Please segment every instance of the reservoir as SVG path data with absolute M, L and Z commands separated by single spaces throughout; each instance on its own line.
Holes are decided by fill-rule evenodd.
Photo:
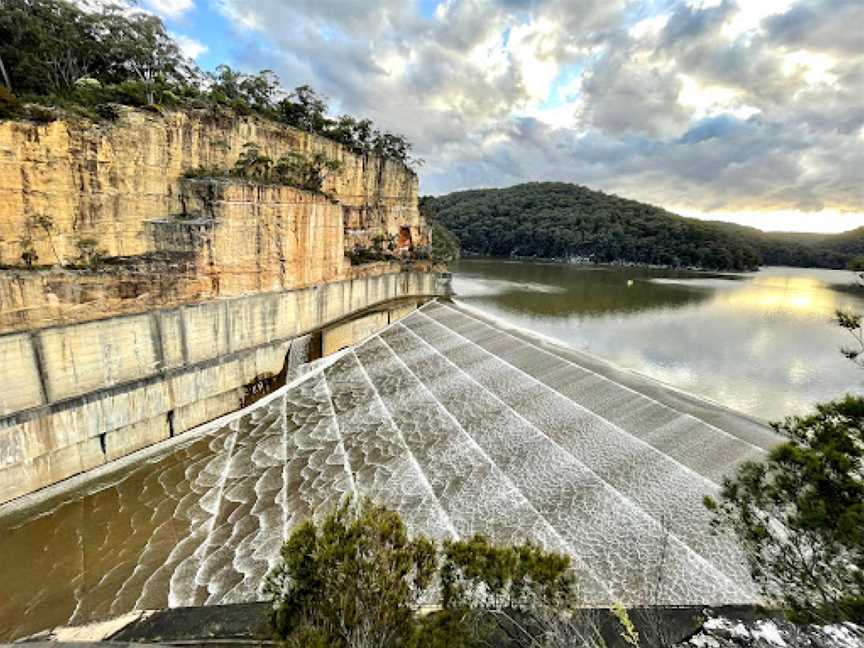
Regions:
M 802 268 L 768 267 L 754 273 L 716 275 L 638 268 L 605 267 L 465 258 L 452 266 L 457 301 L 534 333 L 548 336 L 674 387 L 765 420 L 777 420 L 789 414 L 804 414 L 816 403 L 864 390 L 864 372 L 838 353 L 852 338 L 832 323 L 837 308 L 864 314 L 864 290 L 854 286 L 854 276 L 848 271 Z

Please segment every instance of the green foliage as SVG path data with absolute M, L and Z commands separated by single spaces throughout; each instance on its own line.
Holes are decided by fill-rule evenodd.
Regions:
M 755 248 L 766 265 L 777 265 L 844 269 L 857 256 L 864 255 L 864 227 L 837 234 L 798 233 L 794 232 L 763 232 L 757 229 L 730 223 L 712 222 L 710 224 L 727 234 Z
M 835 313 L 835 320 L 838 325 L 849 333 L 854 342 L 854 346 L 845 346 L 840 349 L 843 356 L 861 366 L 864 367 L 864 329 L 862 329 L 862 316 L 859 314 L 838 310 Z
M 346 253 L 352 265 L 361 265 L 369 263 L 391 260 L 394 256 L 386 252 L 379 247 L 375 246 L 368 246 L 358 245 Z
M 273 164 L 270 158 L 262 154 L 257 144 L 253 143 L 246 143 L 235 164 L 231 174 L 241 178 L 265 182 L 270 180 Z
M 441 570 L 442 604 L 445 608 L 473 608 L 496 609 L 523 608 L 536 602 L 564 610 L 575 606 L 575 582 L 570 567 L 570 556 L 546 552 L 532 542 L 504 547 L 493 545 L 487 538 L 478 534 L 467 540 L 444 542 L 444 558 Z
M 449 263 L 459 258 L 460 245 L 458 239 L 441 223 L 434 221 L 431 226 L 431 256 L 433 260 L 445 263 Z
M 841 400 L 817 406 L 817 412 L 811 416 L 789 418 L 773 426 L 791 440 L 774 449 L 764 463 L 749 462 L 740 466 L 735 476 L 724 480 L 720 502 L 706 497 L 706 506 L 715 513 L 712 522 L 715 526 L 732 528 L 744 546 L 753 577 L 769 599 L 783 605 L 795 620 L 843 620 L 864 621 L 864 450 L 864 398 L 848 396 Z
M 308 85 L 297 86 L 288 97 L 280 101 L 276 106 L 277 113 L 280 121 L 304 131 L 315 133 L 319 133 L 325 130 L 332 123 L 326 118 L 327 106 L 325 98 L 319 95 Z
M 22 104 L 14 94 L 4 86 L 0 86 L 0 119 L 17 116 L 22 113 Z
M 859 287 L 864 288 L 864 255 L 860 256 L 856 256 L 847 262 L 847 269 L 852 272 Z
M 373 645 L 389 646 L 404 643 L 413 634 L 414 608 L 432 583 L 437 567 L 437 558 L 434 544 L 426 538 L 409 539 L 406 528 L 397 514 L 365 501 L 356 507 L 348 500 L 326 518 L 320 528 L 310 521 L 296 529 L 282 548 L 282 561 L 268 576 L 264 591 L 274 598 L 273 627 L 278 638 L 289 638 L 298 633 L 318 633 L 327 640 L 329 646 L 351 646 L 363 637 Z
M 750 270 L 762 264 L 811 265 L 842 268 L 855 254 L 864 255 L 864 228 L 838 235 L 809 235 L 766 233 L 740 226 L 680 217 L 656 207 L 566 183 L 529 183 L 504 189 L 474 190 L 421 199 L 429 219 L 447 227 L 461 243 L 462 250 L 469 253 L 503 257 L 575 258 L 600 263 L 618 262 L 718 270 Z
M 509 547 L 496 547 L 480 535 L 466 541 L 447 542 L 440 552 L 433 542 L 421 536 L 411 539 L 399 515 L 365 500 L 357 506 L 348 500 L 317 525 L 310 521 L 295 529 L 281 549 L 281 561 L 268 575 L 263 592 L 273 598 L 272 626 L 275 636 L 290 646 L 392 646 L 410 648 L 471 648 L 489 645 L 488 638 L 502 629 L 497 613 L 510 620 L 517 613 L 523 621 L 537 605 L 560 621 L 574 606 L 573 583 L 568 557 L 546 552 L 530 543 Z M 431 602 L 438 575 L 444 609 L 425 616 L 416 612 L 420 601 Z M 529 636 L 530 642 L 509 645 L 546 645 Z
M 491 642 L 486 639 L 491 636 L 495 630 L 494 624 L 489 620 L 471 610 L 441 610 L 415 619 L 412 632 L 405 643 L 405 648 L 488 648 Z
M 312 191 L 320 192 L 327 177 L 342 170 L 342 165 L 341 161 L 328 159 L 324 153 L 314 153 L 311 157 L 295 152 L 291 152 L 277 161 L 273 169 L 272 176 L 277 183 L 300 187 Z
M 263 154 L 256 143 L 246 143 L 232 169 L 200 167 L 185 171 L 183 176 L 187 178 L 203 178 L 207 177 L 218 178 L 232 177 L 258 183 L 290 186 L 321 193 L 326 178 L 341 171 L 342 165 L 341 161 L 328 159 L 325 154 L 319 152 L 309 156 L 296 152 L 290 152 L 274 163 L 271 158 Z
M 228 109 L 242 115 L 256 115 L 334 139 L 360 155 L 374 154 L 408 164 L 411 145 L 401 136 L 374 128 L 371 120 L 357 120 L 347 115 L 334 119 L 329 118 L 327 100 L 305 84 L 288 93 L 281 89 L 278 76 L 269 69 L 250 75 L 220 64 L 213 73 L 203 74 L 192 62 L 184 57 L 159 18 L 143 11 L 127 11 L 117 4 L 101 3 L 84 8 L 66 0 L 0 0 L 0 118 L 22 115 L 21 102 L 44 104 L 93 119 L 116 117 L 116 112 L 104 106 L 116 103 L 158 111 L 173 107 Z M 45 115 L 23 115 L 36 120 Z
M 517 256 L 551 258 L 578 258 L 600 263 L 624 262 L 681 267 L 697 267 L 728 270 L 743 270 L 757 267 L 759 256 L 751 246 L 740 245 L 707 223 L 674 215 L 659 208 L 565 183 L 530 183 L 499 190 L 476 190 L 425 199 L 428 211 L 453 233 L 467 252 L 495 256 Z
M 621 637 L 630 646 L 639 647 L 639 635 L 626 609 L 620 603 L 616 602 L 611 606 L 611 611 L 618 621 L 621 628 Z
M 103 85 L 115 84 L 128 79 L 134 79 L 146 85 L 147 103 L 154 103 L 161 88 L 168 84 L 186 84 L 194 69 L 181 55 L 178 46 L 168 35 L 160 19 L 142 12 L 128 12 L 118 5 L 102 4 L 83 10 L 78 6 L 64 0 L 3 0 L 3 10 L 0 14 L 0 56 L 4 62 L 12 90 L 22 95 L 50 96 L 55 95 L 74 96 L 82 79 L 92 79 Z
M 460 244 L 458 238 L 441 222 L 436 217 L 436 199 L 430 196 L 424 196 L 419 199 L 419 210 L 431 228 L 431 241 L 430 256 L 433 261 L 444 263 L 449 263 L 459 258 L 460 250 Z

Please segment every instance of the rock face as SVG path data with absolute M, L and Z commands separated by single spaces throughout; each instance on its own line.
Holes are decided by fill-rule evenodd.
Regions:
M 707 619 L 700 631 L 678 646 L 683 648 L 861 648 L 864 644 L 864 629 L 852 623 L 846 623 L 820 626 L 816 625 L 796 625 L 780 619 L 764 619 L 747 622 L 720 617 Z
M 36 250 L 43 264 L 76 256 L 76 238 L 93 238 L 110 256 L 133 256 L 151 251 L 144 222 L 182 212 L 181 183 L 183 172 L 198 168 L 231 168 L 247 143 L 256 143 L 264 154 L 275 160 L 290 152 L 321 153 L 343 164 L 342 172 L 327 178 L 323 190 L 336 196 L 352 227 L 374 224 L 398 236 L 400 226 L 420 227 L 416 175 L 402 164 L 378 158 L 356 156 L 341 145 L 318 136 L 253 117 L 217 116 L 204 112 L 182 112 L 163 115 L 123 108 L 117 121 L 99 124 L 83 121 L 60 120 L 46 124 L 10 121 L 0 122 L 0 265 L 20 265 L 20 240 L 28 231 L 28 219 L 35 215 L 51 216 L 57 229 L 51 239 L 38 228 L 33 233 Z
M 358 244 L 367 245 L 376 236 L 398 241 L 403 247 L 427 245 L 429 239 L 425 224 L 417 209 L 417 176 L 403 164 L 370 156 L 357 156 L 338 144 L 314 135 L 255 118 L 194 113 L 155 114 L 123 108 L 117 121 L 105 124 L 66 120 L 49 123 L 0 122 L 0 265 L 8 269 L 0 275 L 0 332 L 109 316 L 113 314 L 262 291 L 282 290 L 398 270 L 385 264 L 353 269 L 343 253 Z M 183 174 L 196 168 L 231 169 L 246 143 L 254 143 L 274 161 L 289 152 L 319 153 L 342 163 L 342 171 L 327 178 L 321 193 L 238 181 L 188 180 Z M 84 244 L 110 258 L 94 272 L 69 269 L 80 256 Z M 22 252 L 29 247 L 43 270 L 23 272 Z
M 357 156 L 333 141 L 260 119 L 195 112 L 162 115 L 123 108 L 115 122 L 97 124 L 67 119 L 46 124 L 0 121 L 0 360 L 6 384 L 0 389 L 0 503 L 184 431 L 237 408 L 285 374 L 292 341 L 389 300 L 435 294 L 438 286 L 428 264 L 391 261 L 352 266 L 345 252 L 376 239 L 394 240 L 397 256 L 429 242 L 426 226 L 417 209 L 417 176 L 403 164 L 368 156 Z M 275 161 L 289 152 L 320 153 L 343 164 L 340 172 L 327 179 L 321 192 L 228 179 L 190 179 L 184 173 L 199 168 L 231 169 L 247 142 Z M 328 336 L 328 348 L 339 348 L 367 329 L 356 324 Z M 82 252 L 89 248 L 105 257 L 85 266 Z M 23 251 L 36 256 L 34 267 L 24 265 Z

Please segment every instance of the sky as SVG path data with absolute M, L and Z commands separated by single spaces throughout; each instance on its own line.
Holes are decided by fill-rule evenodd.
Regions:
M 207 70 L 222 62 L 245 71 L 274 70 L 287 88 L 307 83 L 329 98 L 333 112 L 371 118 L 383 128 L 405 135 L 425 162 L 419 169 L 421 193 L 431 194 L 544 180 L 565 181 L 655 204 L 684 215 L 734 221 L 768 230 L 841 231 L 864 225 L 864 1 L 853 0 L 333 0 L 139 0 L 144 8 L 160 15 L 186 52 Z

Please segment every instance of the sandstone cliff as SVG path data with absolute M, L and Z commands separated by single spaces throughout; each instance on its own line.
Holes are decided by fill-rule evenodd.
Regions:
M 0 332 L 109 316 L 113 314 L 256 292 L 290 289 L 398 269 L 387 264 L 353 269 L 343 252 L 378 235 L 418 246 L 429 242 L 424 222 L 417 210 L 417 176 L 401 163 L 354 154 L 334 141 L 257 118 L 195 112 L 156 114 L 122 107 L 117 121 L 97 123 L 69 118 L 45 124 L 12 121 L 0 122 L 0 267 L 7 267 L 0 275 Z M 321 194 L 286 187 L 257 185 L 243 182 L 188 180 L 182 174 L 199 167 L 230 169 L 247 143 L 254 143 L 273 160 L 290 152 L 317 153 L 342 163 L 342 171 L 327 178 Z M 79 255 L 82 240 L 109 257 L 96 271 L 69 269 Z M 40 269 L 24 270 L 21 252 L 30 245 Z M 46 218 L 51 227 L 40 227 L 39 218 Z
M 95 123 L 69 119 L 50 123 L 0 122 L 0 358 L 5 384 L 0 390 L 0 503 L 181 433 L 241 406 L 284 381 L 292 364 L 342 347 L 387 324 L 439 288 L 427 264 L 410 261 L 410 248 L 428 244 L 426 226 L 418 211 L 416 174 L 400 163 L 357 155 L 326 139 L 255 118 L 194 113 L 157 114 L 122 108 L 116 122 Z M 246 143 L 254 143 L 274 161 L 289 152 L 318 153 L 343 164 L 340 173 L 330 176 L 320 192 L 229 178 L 188 178 L 183 173 L 197 168 L 231 169 Z M 399 259 L 352 266 L 345 252 L 383 237 L 405 252 Z M 96 263 L 81 264 L 84 243 L 105 256 Z

